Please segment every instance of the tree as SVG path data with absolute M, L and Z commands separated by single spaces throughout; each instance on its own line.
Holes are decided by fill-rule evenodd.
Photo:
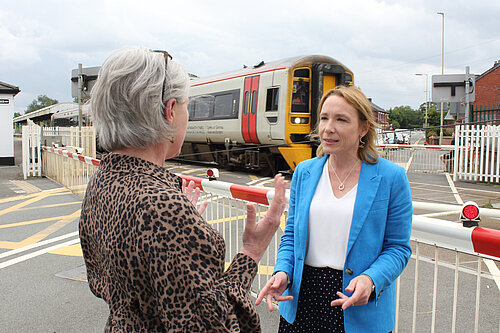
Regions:
M 49 98 L 45 95 L 40 95 L 30 103 L 27 107 L 25 114 L 35 111 L 48 106 L 53 105 L 58 103 L 58 100 Z
M 422 127 L 422 113 L 418 110 L 414 110 L 409 106 L 399 106 L 393 108 L 389 110 L 389 121 L 394 129 L 403 128 L 409 129 Z

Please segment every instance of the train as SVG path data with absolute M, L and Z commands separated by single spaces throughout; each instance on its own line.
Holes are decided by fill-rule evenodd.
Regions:
M 320 55 L 304 55 L 268 62 L 263 61 L 253 66 L 245 66 L 239 70 L 191 80 L 190 96 L 188 105 L 189 119 L 185 140 L 179 157 L 188 160 L 210 162 L 228 168 L 241 168 L 273 174 L 282 171 L 293 171 L 298 163 L 314 156 L 317 143 L 310 140 L 309 134 L 317 125 L 317 108 L 323 94 L 338 85 L 353 85 L 353 72 L 340 62 L 328 56 Z
M 79 116 L 80 112 L 77 104 L 75 102 L 75 106 L 67 109 L 58 110 L 51 115 L 50 122 L 51 127 L 79 127 Z M 87 104 L 82 105 L 82 113 L 81 111 L 82 118 L 82 126 L 91 126 L 92 122 L 90 112 L 90 106 Z
M 314 156 L 317 144 L 307 137 L 317 124 L 317 108 L 323 94 L 338 85 L 353 85 L 353 73 L 344 65 L 331 57 L 322 55 L 304 55 L 268 62 L 262 61 L 253 66 L 245 66 L 238 70 L 200 78 L 190 74 L 189 120 L 184 143 L 179 158 L 183 160 L 206 162 L 226 168 L 250 169 L 254 171 L 272 174 L 294 170 L 298 163 Z M 54 113 L 51 118 L 51 126 L 78 126 L 78 107 Z M 92 126 L 91 112 L 87 103 L 82 106 L 82 126 Z

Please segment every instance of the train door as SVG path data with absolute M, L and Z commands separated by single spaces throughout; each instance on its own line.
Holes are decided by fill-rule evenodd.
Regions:
M 311 128 L 315 128 L 317 121 L 317 110 L 323 94 L 341 84 L 352 84 L 352 78 L 350 74 L 346 72 L 342 66 L 334 64 L 320 63 L 313 64 L 312 78 L 311 119 Z
M 259 76 L 245 77 L 244 84 L 243 109 L 242 122 L 242 134 L 244 139 L 246 143 L 259 143 L 257 135 L 257 112 L 259 80 Z

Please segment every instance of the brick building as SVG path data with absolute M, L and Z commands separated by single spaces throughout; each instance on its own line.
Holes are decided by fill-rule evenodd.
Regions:
M 475 93 L 475 100 L 474 105 L 477 106 L 496 105 L 500 104 L 500 60 L 494 62 L 494 66 L 486 71 L 480 75 L 476 76 Z

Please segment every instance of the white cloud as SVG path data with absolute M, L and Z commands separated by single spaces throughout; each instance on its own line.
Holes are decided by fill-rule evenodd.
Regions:
M 36 1 L 19 0 L 5 3 L 0 9 L 0 80 L 20 86 L 22 92 L 16 98 L 17 111 L 21 111 L 40 93 L 64 101 L 71 100 L 69 79 L 71 70 L 81 63 L 86 67 L 100 65 L 112 50 L 126 46 L 141 46 L 169 50 L 190 72 L 203 76 L 240 68 L 244 64 L 248 65 L 303 54 L 325 54 L 338 60 L 354 71 L 356 83 L 379 105 L 386 108 L 407 104 L 415 108 L 425 100 L 425 83 L 423 77 L 416 77 L 415 73 L 439 74 L 441 70 L 441 17 L 436 12 L 445 12 L 445 72 L 452 73 L 463 72 L 468 64 L 473 72 L 479 74 L 491 67 L 500 56 L 500 35 L 497 28 L 497 21 L 500 14 L 500 3 L 496 0 L 479 0 L 473 3 L 463 0 L 423 1 L 399 0 L 369 0 L 347 1 L 316 0 L 262 1 L 242 2 L 225 0 L 208 2 L 197 0 L 174 1 L 134 0 L 89 0 L 82 2 L 59 0 Z

